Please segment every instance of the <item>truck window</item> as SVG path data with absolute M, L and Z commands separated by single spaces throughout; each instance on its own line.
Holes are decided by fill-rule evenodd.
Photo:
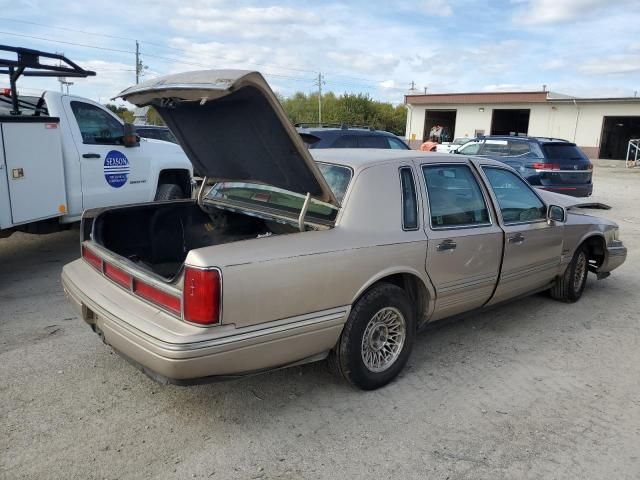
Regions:
M 105 111 L 98 107 L 87 103 L 76 101 L 71 101 L 71 108 L 79 127 L 84 144 L 101 144 L 114 145 L 122 143 L 123 129 L 123 125 Z

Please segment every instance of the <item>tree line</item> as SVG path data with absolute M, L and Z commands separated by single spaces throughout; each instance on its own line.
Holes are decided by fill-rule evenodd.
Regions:
M 367 94 L 348 94 L 336 95 L 332 92 L 322 95 L 322 120 L 323 124 L 331 123 L 353 125 L 365 125 L 381 130 L 389 131 L 397 135 L 404 135 L 406 124 L 406 108 L 402 105 L 394 106 L 390 103 L 375 101 Z M 308 94 L 297 92 L 293 96 L 286 98 L 278 96 L 288 116 L 293 123 L 317 123 L 319 114 L 318 107 L 318 93 Z
M 322 118 L 323 124 L 338 124 L 371 126 L 376 129 L 389 131 L 397 135 L 404 135 L 406 119 L 406 108 L 402 105 L 394 106 L 390 103 L 375 101 L 367 94 L 349 94 L 335 95 L 332 91 L 322 95 Z M 306 94 L 302 92 L 298 92 L 287 98 L 277 95 L 292 123 L 318 123 L 318 93 Z M 125 107 L 108 103 L 107 107 L 127 122 L 133 122 L 133 112 Z M 163 125 L 162 120 L 154 109 L 150 108 L 147 115 L 148 124 Z

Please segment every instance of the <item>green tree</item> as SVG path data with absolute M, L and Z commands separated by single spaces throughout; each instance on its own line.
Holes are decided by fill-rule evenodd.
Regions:
M 107 108 L 119 116 L 123 121 L 128 123 L 132 123 L 134 119 L 132 111 L 123 106 L 119 106 L 114 104 L 107 104 L 106 107 Z
M 377 129 L 389 131 L 398 135 L 403 135 L 406 124 L 406 108 L 402 105 L 395 106 L 389 103 L 372 100 L 368 94 L 344 94 L 337 97 L 332 91 L 322 96 L 322 114 L 323 124 L 366 125 Z M 318 97 L 317 93 L 308 94 L 297 92 L 289 98 L 278 96 L 288 116 L 293 123 L 318 123 Z

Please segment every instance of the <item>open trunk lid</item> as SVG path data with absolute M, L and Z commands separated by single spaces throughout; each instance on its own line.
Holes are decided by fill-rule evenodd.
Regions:
M 138 106 L 153 105 L 178 140 L 197 171 L 215 181 L 261 183 L 311 197 L 335 206 L 339 204 L 297 132 L 290 122 L 275 95 L 260 73 L 240 70 L 207 70 L 163 76 L 128 88 L 118 96 Z

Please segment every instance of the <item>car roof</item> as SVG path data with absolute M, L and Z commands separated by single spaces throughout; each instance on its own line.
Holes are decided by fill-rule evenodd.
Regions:
M 342 135 L 369 135 L 390 136 L 397 137 L 393 133 L 381 130 L 356 127 L 343 128 L 335 127 L 297 127 L 298 133 L 305 133 L 315 135 L 319 137 L 323 135 L 335 135 L 333 136 Z
M 576 145 L 575 144 L 565 139 L 556 138 L 548 137 L 528 136 L 518 135 L 485 135 L 487 136 L 480 137 L 476 140 L 490 139 L 511 140 L 532 141 L 536 141 L 539 143 L 560 143 L 572 145 Z
M 402 163 L 411 161 L 417 159 L 423 163 L 465 163 L 470 156 L 430 152 L 423 152 L 415 150 L 376 149 L 360 148 L 330 148 L 328 149 L 314 149 L 310 151 L 314 159 L 319 162 L 336 164 L 350 167 L 356 170 L 375 165 L 392 162 Z M 505 167 L 505 164 L 491 159 L 480 157 L 476 157 L 484 163 Z

